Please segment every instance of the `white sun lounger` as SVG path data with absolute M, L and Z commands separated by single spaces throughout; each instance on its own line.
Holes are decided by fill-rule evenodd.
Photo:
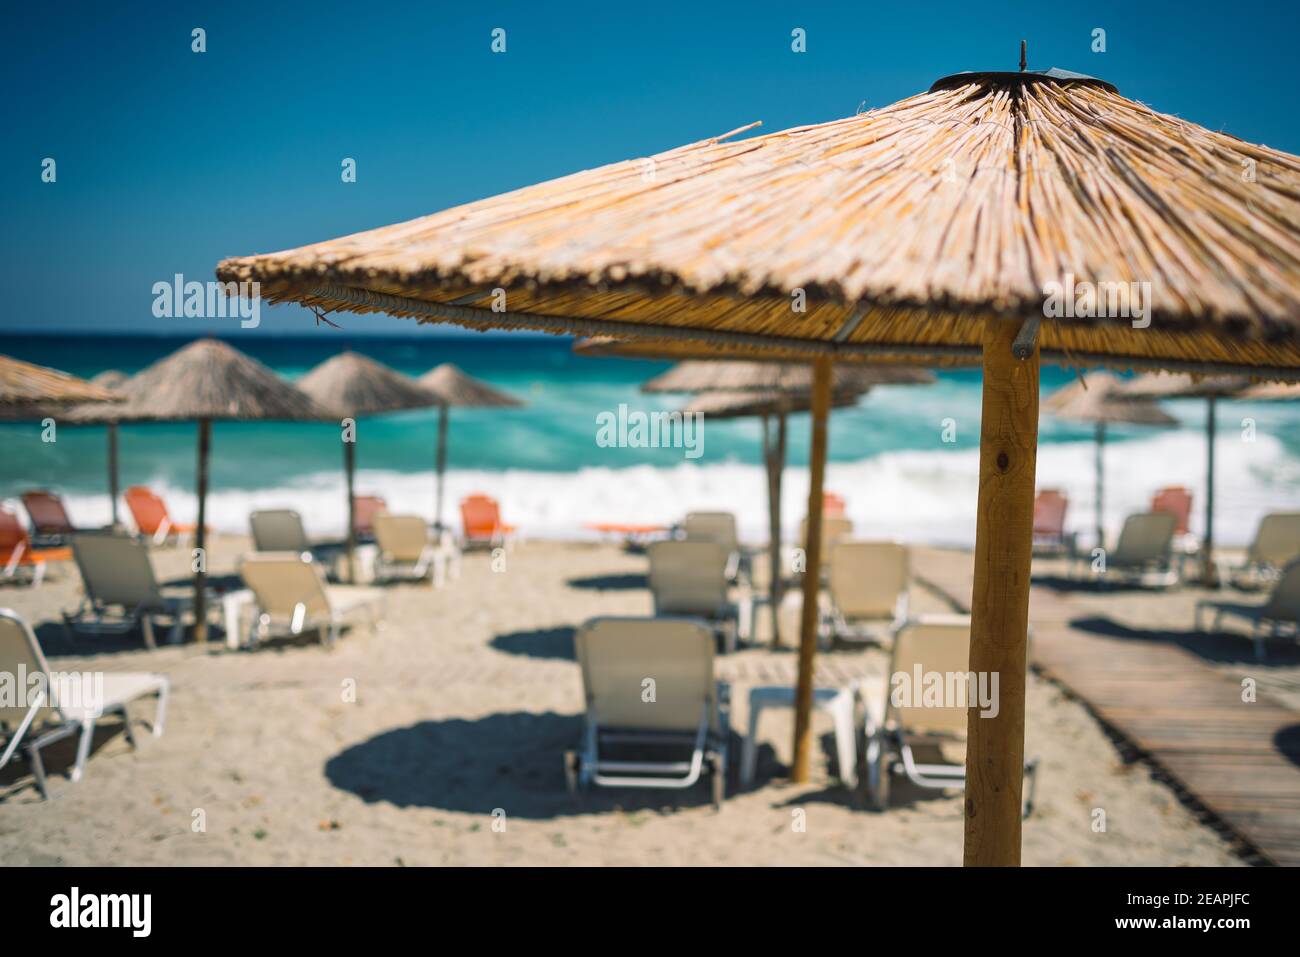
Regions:
M 1104 556 L 1104 572 L 1092 574 L 1106 581 L 1117 579 L 1150 587 L 1169 587 L 1179 583 L 1179 575 L 1173 558 L 1173 539 L 1178 517 L 1168 512 L 1149 512 L 1130 515 L 1126 519 L 1115 548 Z
M 649 583 L 657 616 L 681 616 L 698 617 L 710 623 L 722 637 L 725 651 L 735 651 L 737 639 L 746 640 L 750 637 L 753 614 L 753 595 L 744 584 L 738 587 L 738 601 L 732 602 L 729 595 L 727 572 L 729 553 L 726 544 L 710 541 L 660 541 L 649 546 Z
M 378 610 L 386 600 L 382 589 L 345 585 L 328 585 L 320 568 L 306 555 L 295 553 L 254 553 L 244 557 L 240 565 L 240 575 L 254 595 L 255 613 L 249 636 L 249 646 L 273 633 L 296 635 L 318 630 L 325 644 L 332 645 L 349 619 L 362 612 L 372 627 L 376 624 Z
M 447 578 L 449 565 L 453 562 L 459 563 L 459 551 L 441 541 L 437 543 L 430 541 L 428 528 L 424 519 L 416 515 L 401 515 L 379 514 L 374 517 L 373 525 L 377 548 L 376 577 L 382 580 L 398 578 L 410 580 L 422 580 L 432 575 L 434 587 L 440 587 Z
M 969 673 L 970 617 L 966 615 L 925 615 L 908 622 L 895 637 L 890 669 L 883 687 L 858 683 L 857 690 L 864 704 L 865 755 L 867 796 L 874 809 L 884 811 L 889 804 L 891 777 L 901 775 L 919 787 L 930 789 L 962 788 L 965 782 L 964 747 L 967 739 L 968 708 L 931 706 L 900 694 L 903 686 L 893 677 L 935 673 L 946 676 Z M 1032 812 L 1037 763 L 1035 758 L 1024 763 L 1029 782 L 1025 815 Z M 943 754 L 944 747 L 961 752 L 954 757 Z
M 571 791 L 591 786 L 684 789 L 694 786 L 707 766 L 711 772 L 713 804 L 720 807 L 725 795 L 729 739 L 729 686 L 714 679 L 714 637 L 703 623 L 685 618 L 603 618 L 589 621 L 576 633 L 575 644 L 582 675 L 585 704 L 584 731 L 580 751 L 566 753 L 566 777 Z
M 828 589 L 829 608 L 823 616 L 820 634 L 829 643 L 840 641 L 882 643 L 894 636 L 907 620 L 909 603 L 909 553 L 906 546 L 893 542 L 852 541 L 841 539 L 833 547 Z
M 1230 571 L 1231 580 L 1234 585 L 1245 590 L 1256 590 L 1268 587 L 1279 580 L 1282 570 L 1300 556 L 1300 512 L 1272 513 L 1264 516 L 1248 549 L 1243 565 Z
M 80 734 L 75 763 L 70 775 L 73 782 L 81 780 L 88 757 L 97 721 L 103 714 L 120 713 L 128 743 L 137 746 L 126 707 L 134 700 L 151 695 L 158 699 L 152 728 L 154 736 L 162 735 L 169 684 L 167 675 L 146 673 L 52 674 L 29 624 L 14 611 L 0 608 L 0 671 L 11 675 L 44 676 L 39 683 L 24 682 L 27 699 L 13 704 L 0 699 L 0 769 L 19 751 L 29 760 L 41 797 L 49 798 L 41 748 L 75 734 Z
M 75 535 L 72 544 L 73 553 L 83 581 L 85 594 L 81 607 L 72 612 L 63 612 L 64 625 L 70 632 L 83 631 L 101 634 L 123 634 L 140 625 L 146 646 L 154 648 L 154 619 L 160 616 L 171 620 L 170 643 L 177 643 L 181 640 L 185 615 L 193 610 L 193 588 L 188 585 L 161 586 L 156 579 L 146 543 L 124 534 L 108 533 Z
M 1265 639 L 1287 636 L 1300 637 L 1300 560 L 1295 560 L 1282 574 L 1266 602 L 1260 605 L 1253 605 L 1208 599 L 1198 601 L 1195 612 L 1195 623 L 1198 631 L 1202 631 L 1202 609 L 1209 608 L 1215 611 L 1212 630 L 1218 632 L 1225 616 L 1239 618 L 1249 623 L 1257 661 L 1264 661 Z

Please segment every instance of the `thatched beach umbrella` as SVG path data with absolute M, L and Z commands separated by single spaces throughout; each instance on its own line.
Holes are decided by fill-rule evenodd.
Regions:
M 432 407 L 441 403 L 440 398 L 414 380 L 370 358 L 351 351 L 346 351 L 321 363 L 297 381 L 297 386 L 321 407 L 334 411 L 339 419 L 360 417 L 397 411 Z M 355 555 L 356 541 L 354 485 L 356 433 L 354 425 L 343 436 L 348 531 L 346 536 L 349 581 L 355 581 Z
M 468 375 L 452 363 L 443 363 L 426 373 L 418 380 L 421 386 L 437 395 L 441 399 L 439 415 L 436 460 L 436 481 L 435 526 L 440 533 L 443 528 L 444 487 L 446 463 L 449 408 L 453 407 L 474 408 L 509 408 L 522 407 L 524 403 L 512 396 Z
M 6 356 L 0 355 L 0 421 L 19 421 L 55 416 L 80 404 L 119 401 L 119 397 L 107 388 L 58 370 Z
M 194 546 L 199 556 L 194 573 L 195 642 L 207 641 L 206 600 L 206 505 L 212 422 L 217 421 L 271 420 L 328 420 L 332 416 L 301 391 L 258 362 L 221 341 L 211 338 L 194 341 L 147 367 L 119 388 L 124 401 L 115 406 L 82 406 L 69 416 L 81 423 L 197 421 L 198 427 L 198 449 L 196 490 L 198 509 Z
M 769 391 L 788 394 L 811 395 L 814 381 L 814 371 L 811 364 L 761 361 L 701 360 L 680 362 L 671 369 L 645 382 L 640 389 L 648 393 L 677 392 L 694 392 Z M 833 369 L 831 381 L 832 392 L 862 390 L 873 385 L 896 384 L 929 384 L 935 380 L 929 373 L 912 368 L 868 367 L 857 365 L 839 365 Z
M 1208 586 L 1217 585 L 1217 573 L 1213 558 L 1213 521 L 1215 490 L 1215 439 L 1217 428 L 1217 404 L 1220 399 L 1249 399 L 1260 401 L 1300 397 L 1300 387 L 1275 384 L 1253 385 L 1253 379 L 1244 375 L 1223 375 L 1195 376 L 1183 373 L 1168 374 L 1150 373 L 1124 383 L 1118 391 L 1120 396 L 1141 401 L 1178 398 L 1201 399 L 1206 400 L 1206 483 L 1204 536 L 1201 548 L 1202 570 L 1202 583 Z
M 727 134 L 656 155 L 595 168 L 408 222 L 276 253 L 228 259 L 216 268 L 221 281 L 259 281 L 263 297 L 333 310 L 386 313 L 477 328 L 528 328 L 567 334 L 690 340 L 707 345 L 783 348 L 817 361 L 814 397 L 829 405 L 830 362 L 860 354 L 977 356 L 984 371 L 970 669 L 1000 675 L 1000 710 L 986 719 L 972 708 L 968 725 L 965 862 L 1016 865 L 1020 856 L 1026 651 L 1040 354 L 1068 355 L 1073 363 L 1300 378 L 1300 158 L 1238 140 L 1124 98 L 1110 83 L 1061 71 L 959 73 L 902 102 L 840 120 L 744 139 Z
M 680 410 L 710 419 L 761 418 L 762 454 L 767 479 L 769 522 L 769 604 L 773 645 L 780 645 L 779 610 L 782 601 L 784 580 L 780 558 L 781 536 L 781 491 L 787 444 L 787 419 L 789 415 L 813 411 L 811 391 L 795 392 L 765 391 L 733 391 L 699 392 Z M 866 393 L 866 389 L 856 390 L 845 389 L 832 395 L 832 408 L 852 407 Z
M 1093 423 L 1095 428 L 1095 525 L 1098 547 L 1105 548 L 1103 517 L 1104 487 L 1104 449 L 1107 425 L 1130 424 L 1168 427 L 1177 425 L 1178 421 L 1161 410 L 1157 404 L 1151 401 L 1125 400 L 1121 397 L 1122 384 L 1116 377 L 1107 373 L 1092 373 L 1056 391 L 1043 404 L 1043 410 L 1061 419 Z

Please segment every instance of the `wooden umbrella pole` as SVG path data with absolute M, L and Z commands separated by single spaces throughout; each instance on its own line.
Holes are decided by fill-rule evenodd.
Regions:
M 1039 397 L 1039 357 L 1036 343 L 1026 359 L 1017 359 L 1011 350 L 1018 331 L 1014 322 L 994 319 L 986 323 L 983 339 L 983 388 L 978 501 L 969 668 L 975 675 L 997 676 L 997 715 L 983 718 L 979 706 L 969 708 L 965 801 L 965 865 L 970 866 L 1016 866 L 1020 864 L 1025 709 L 1026 653 Z
M 118 466 L 118 427 L 115 422 L 107 425 L 108 482 L 110 499 L 111 519 L 111 525 L 116 528 L 119 519 L 118 510 L 119 475 Z
M 812 745 L 811 720 L 815 656 L 818 632 L 824 474 L 827 449 L 827 417 L 831 402 L 832 363 L 828 358 L 818 358 L 813 364 L 812 401 L 812 436 L 810 458 L 810 480 L 807 516 L 807 532 L 798 670 L 795 701 L 794 753 L 792 775 L 793 783 L 806 783 L 809 778 Z
M 208 484 L 208 467 L 211 438 L 211 420 L 203 417 L 198 424 L 197 519 L 195 535 L 196 560 L 194 564 L 194 614 L 195 618 L 194 635 L 195 642 L 201 645 L 206 644 L 208 638 L 206 608 L 206 500 Z
M 444 486 L 445 474 L 448 421 L 448 404 L 440 405 L 437 443 L 436 462 L 436 487 L 435 528 L 441 534 L 443 527 Z
M 1106 433 L 1106 427 L 1104 422 L 1097 422 L 1095 429 L 1095 519 L 1096 524 L 1097 548 L 1105 549 L 1104 526 L 1104 448 Z
M 1205 511 L 1205 524 L 1204 541 L 1202 547 L 1202 584 L 1209 587 L 1218 587 L 1217 570 L 1213 560 L 1213 523 L 1214 501 L 1215 443 L 1217 426 L 1216 417 L 1216 397 L 1210 396 L 1207 400 L 1207 420 L 1206 427 L 1207 449 L 1207 485 Z
M 346 483 L 348 526 L 346 539 L 348 576 L 348 582 L 356 584 L 355 564 L 356 532 L 354 480 L 355 466 L 355 435 L 352 441 L 344 441 L 344 452 Z
M 782 482 L 786 453 L 786 414 L 782 412 L 777 415 L 774 423 L 776 432 L 772 455 L 770 495 L 770 532 L 772 544 L 770 559 L 770 599 L 772 611 L 773 648 L 780 645 L 779 618 L 784 592 L 784 577 L 781 561 L 781 510 Z

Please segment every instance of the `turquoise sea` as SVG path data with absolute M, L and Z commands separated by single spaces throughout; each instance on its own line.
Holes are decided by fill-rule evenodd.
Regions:
M 763 538 L 765 498 L 757 421 L 706 421 L 702 456 L 688 459 L 680 448 L 606 448 L 597 443 L 597 416 L 606 411 L 677 409 L 685 397 L 642 395 L 637 387 L 669 363 L 574 356 L 568 338 L 469 336 L 352 337 L 325 330 L 301 337 L 241 336 L 231 343 L 291 380 L 345 347 L 355 349 L 414 377 L 446 361 L 526 401 L 526 408 L 505 410 L 454 410 L 451 416 L 449 501 L 479 489 L 500 497 L 508 519 L 537 535 L 579 536 L 585 522 L 597 520 L 669 520 L 692 508 L 723 507 L 736 511 L 747 536 Z M 933 386 L 879 387 L 854 408 L 832 414 L 828 485 L 848 498 L 850 514 L 862 528 L 907 539 L 965 543 L 973 539 L 980 390 L 979 371 L 942 372 Z M 219 528 L 242 532 L 252 507 L 292 505 L 322 534 L 342 527 L 342 457 L 335 425 L 276 423 L 220 423 L 214 426 L 210 512 Z M 1300 402 L 1220 404 L 1216 536 L 1225 543 L 1246 541 L 1263 511 L 1300 507 Z M 0 497 L 12 497 L 29 487 L 51 486 L 66 494 L 76 520 L 90 524 L 108 515 L 105 429 L 61 425 L 55 443 L 42 442 L 39 424 L 0 424 Z M 1204 402 L 1181 401 L 1164 404 L 1181 423 L 1177 429 L 1113 427 L 1107 449 L 1107 526 L 1113 530 L 1161 485 L 1183 484 L 1204 495 Z M 431 514 L 436 411 L 417 411 L 361 420 L 358 435 L 358 491 L 383 494 L 394 509 Z M 163 492 L 180 516 L 194 510 L 195 427 L 188 424 L 122 426 L 120 442 L 121 485 L 148 484 Z M 185 338 L 2 335 L 0 352 L 88 377 L 107 368 L 133 373 L 185 344 Z M 1092 526 L 1093 428 L 1043 417 L 1040 430 L 1039 486 L 1064 487 L 1072 498 L 1070 525 Z M 783 514 L 791 532 L 798 525 L 806 492 L 807 416 L 793 418 Z M 1044 368 L 1043 394 L 1072 381 L 1073 371 Z

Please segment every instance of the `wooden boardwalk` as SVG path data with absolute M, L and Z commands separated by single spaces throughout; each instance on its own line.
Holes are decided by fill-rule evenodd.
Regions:
M 1194 654 L 1169 642 L 1124 640 L 1070 627 L 1072 620 L 1088 616 L 1061 595 L 1039 586 L 1031 591 L 1030 618 L 1033 630 L 1029 657 L 1034 667 L 1084 700 L 1097 717 L 1161 769 L 1266 860 L 1279 865 L 1300 866 L 1300 714 L 1266 700 L 1244 703 L 1241 682 L 1206 665 Z M 968 609 L 970 597 L 970 556 L 922 556 L 917 564 L 917 579 L 944 595 L 957 608 Z

